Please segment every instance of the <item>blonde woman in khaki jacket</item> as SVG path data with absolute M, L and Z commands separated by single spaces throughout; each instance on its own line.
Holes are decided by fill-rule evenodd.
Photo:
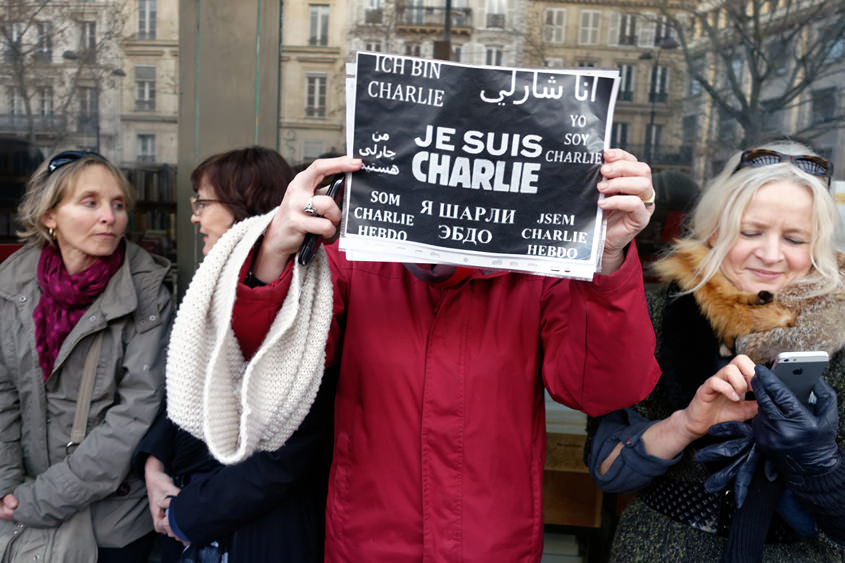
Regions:
M 165 341 L 173 312 L 170 294 L 163 282 L 169 266 L 165 260 L 152 256 L 123 238 L 132 201 L 131 188 L 120 171 L 99 154 L 86 151 L 65 151 L 44 162 L 33 175 L 19 213 L 25 246 L 0 265 L 0 473 L 0 518 L 33 527 L 55 527 L 89 506 L 100 562 L 146 562 L 154 536 L 143 481 L 129 475 L 130 455 L 158 411 L 161 400 Z M 76 446 L 68 447 L 86 356 L 100 333 L 102 338 L 85 438 Z

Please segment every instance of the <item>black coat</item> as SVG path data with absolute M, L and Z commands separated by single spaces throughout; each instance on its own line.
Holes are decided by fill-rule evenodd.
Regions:
M 323 562 L 326 494 L 332 447 L 333 401 L 337 374 L 327 371 L 311 410 L 300 426 L 282 447 L 273 452 L 257 452 L 241 463 L 225 466 L 213 459 L 204 443 L 178 427 L 162 414 L 136 450 L 134 465 L 141 473 L 147 456 L 152 455 L 161 460 L 181 491 L 171 502 L 170 506 L 179 529 L 197 546 L 216 541 L 228 550 L 230 563 Z M 176 562 L 183 548 L 181 543 L 162 535 L 162 563 Z

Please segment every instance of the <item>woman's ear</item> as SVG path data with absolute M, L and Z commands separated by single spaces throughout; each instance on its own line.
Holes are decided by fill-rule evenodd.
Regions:
M 42 217 L 40 221 L 45 227 L 50 228 L 56 228 L 55 214 L 55 210 L 48 210 Z
M 710 249 L 711 248 L 712 249 L 714 247 L 719 235 L 718 231 L 717 231 L 707 239 L 707 243 Z

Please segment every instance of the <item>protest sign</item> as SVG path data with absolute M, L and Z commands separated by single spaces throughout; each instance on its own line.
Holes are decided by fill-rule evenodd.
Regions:
M 350 155 L 364 160 L 363 168 L 347 180 L 340 245 L 349 259 L 454 264 L 590 279 L 598 268 L 603 243 L 602 214 L 597 205 L 602 150 L 607 147 L 618 83 L 618 72 L 583 68 L 567 70 L 484 67 L 376 53 L 357 53 L 356 63 L 347 66 L 347 143 Z

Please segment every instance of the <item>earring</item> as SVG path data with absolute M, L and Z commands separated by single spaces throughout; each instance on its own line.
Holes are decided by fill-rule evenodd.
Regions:
M 53 228 L 48 228 L 48 233 L 49 237 L 53 240 L 56 240 L 56 236 L 55 231 Z

